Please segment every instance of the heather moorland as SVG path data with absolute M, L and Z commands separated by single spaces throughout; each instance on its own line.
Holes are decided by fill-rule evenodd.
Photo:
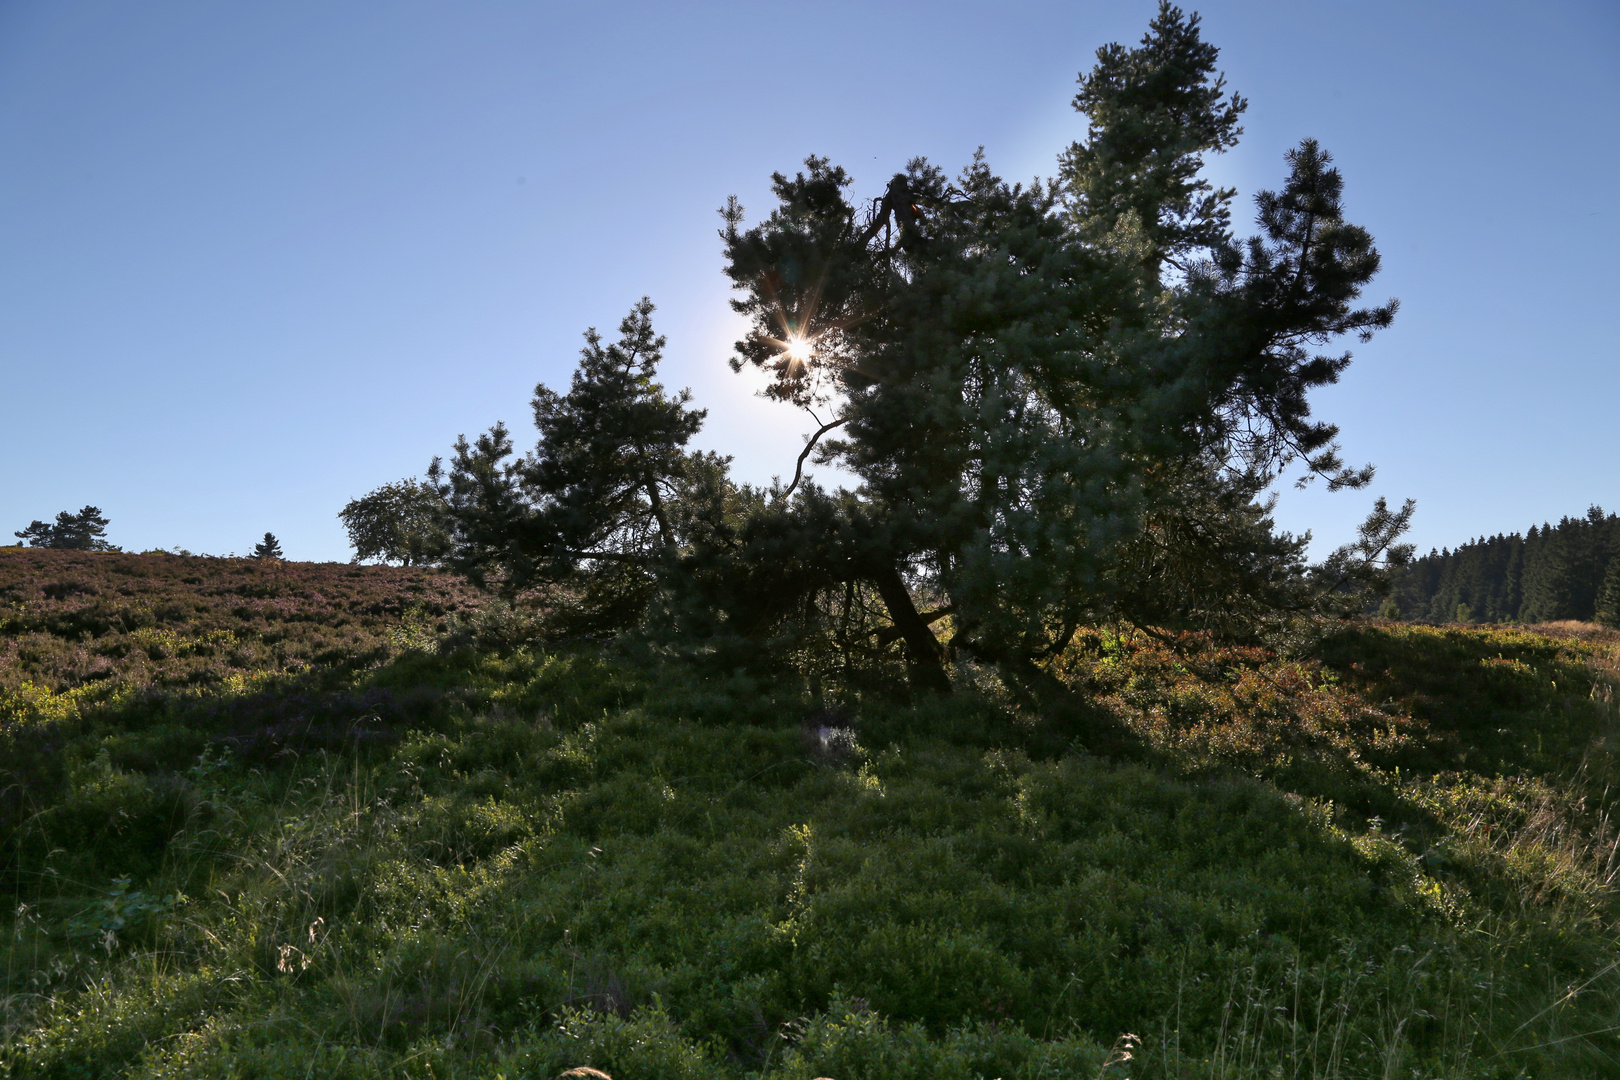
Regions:
M 985 673 L 955 694 L 907 702 L 903 691 L 870 688 L 820 696 L 802 676 L 696 667 L 629 644 L 547 641 L 545 621 L 521 609 L 472 600 L 437 572 L 150 556 L 12 551 L 0 700 L 0 769 L 4 770 L 4 1049 L 0 1067 L 12 1076 L 548 1076 L 591 1065 L 621 1077 L 1605 1076 L 1620 1056 L 1619 840 L 1606 793 L 1614 782 L 1620 642 L 1589 623 L 1548 628 L 1413 627 L 1349 623 L 1302 655 L 1122 630 L 1086 631 L 1052 670 L 1074 691 L 1067 705 L 1030 713 Z M 887 660 L 889 687 L 904 687 L 898 653 Z

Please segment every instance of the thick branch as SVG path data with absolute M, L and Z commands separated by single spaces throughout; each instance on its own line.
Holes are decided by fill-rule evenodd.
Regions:
M 950 681 L 943 665 L 939 643 L 919 613 L 897 569 L 886 566 L 872 577 L 887 608 L 891 621 L 906 643 L 911 682 L 914 690 L 943 694 L 950 694 Z
M 901 631 L 895 626 L 885 627 L 880 628 L 872 632 L 879 644 L 886 644 L 902 637 Z M 929 625 L 955 612 L 954 606 L 947 606 L 928 613 L 918 613 L 924 625 Z
M 657 482 L 649 472 L 644 477 L 644 489 L 648 495 L 651 511 L 657 524 L 662 545 L 666 552 L 672 552 L 675 547 L 675 538 L 664 508 Z

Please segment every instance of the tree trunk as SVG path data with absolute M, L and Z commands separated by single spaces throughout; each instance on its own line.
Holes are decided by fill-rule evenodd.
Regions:
M 650 508 L 659 530 L 661 544 L 666 554 L 672 553 L 675 548 L 675 538 L 666 514 L 656 480 L 649 474 L 644 474 L 644 489 L 649 498 Z
M 874 575 L 873 580 L 888 610 L 890 618 L 906 645 L 910 680 L 913 690 L 920 692 L 949 694 L 951 689 L 949 679 L 944 667 L 939 643 L 917 610 L 897 569 L 891 566 L 883 569 Z

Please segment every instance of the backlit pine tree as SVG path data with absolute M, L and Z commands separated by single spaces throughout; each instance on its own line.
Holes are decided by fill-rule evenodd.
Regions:
M 495 575 L 508 593 L 532 587 L 565 586 L 564 599 L 581 613 L 582 629 L 618 629 L 641 620 L 662 567 L 669 565 L 694 522 L 692 498 L 712 496 L 722 484 L 727 459 L 684 449 L 701 426 L 705 411 L 689 408 L 690 391 L 669 394 L 655 379 L 666 341 L 652 329 L 653 304 L 644 297 L 621 322 L 617 341 L 608 344 L 591 328 L 567 394 L 537 385 L 531 404 L 540 439 L 531 453 L 517 458 L 509 431 L 499 423 L 472 442 L 459 438 L 449 463 L 435 459 L 427 476 L 442 504 L 449 535 L 445 563 L 483 584 Z
M 1350 591 L 1393 554 L 1412 510 L 1379 505 L 1361 536 L 1314 576 L 1305 569 L 1302 541 L 1275 531 L 1261 495 L 1291 465 L 1337 489 L 1365 487 L 1372 470 L 1345 467 L 1331 425 L 1312 419 L 1308 392 L 1337 381 L 1350 357 L 1314 351 L 1346 334 L 1366 338 L 1392 321 L 1396 304 L 1359 308 L 1355 302 L 1380 265 L 1369 234 L 1344 219 L 1341 178 L 1328 153 L 1310 139 L 1288 153 L 1285 185 L 1257 196 L 1259 235 L 1242 241 L 1230 232 L 1230 190 L 1215 190 L 1199 177 L 1206 157 L 1235 145 L 1244 101 L 1226 90 L 1197 20 L 1164 3 L 1139 47 L 1106 46 L 1075 100 L 1090 129 L 1064 156 L 1059 181 L 1027 187 L 1004 182 L 978 157 L 954 181 L 918 158 L 863 213 L 844 170 L 816 157 L 796 177 L 774 176 L 777 208 L 751 229 L 735 199 L 724 210 L 727 269 L 752 328 L 733 361 L 768 372 L 774 398 L 832 412 L 819 431 L 836 437 L 816 451 L 859 476 L 858 516 L 845 531 L 864 548 L 829 552 L 827 579 L 854 573 L 880 590 L 920 688 L 945 689 L 944 650 L 928 628 L 917 598 L 936 598 L 951 615 L 950 652 L 999 664 L 1018 681 L 1038 681 L 1035 663 L 1061 649 L 1081 624 L 1106 617 L 1241 630 L 1276 612 L 1305 611 Z

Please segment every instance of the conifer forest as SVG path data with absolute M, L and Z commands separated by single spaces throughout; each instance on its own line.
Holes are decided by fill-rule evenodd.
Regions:
M 1620 517 L 1593 505 L 1583 516 L 1562 518 L 1557 525 L 1530 526 L 1528 532 L 1484 537 L 1418 558 L 1392 581 L 1388 612 L 1402 618 L 1436 622 L 1520 622 L 1545 623 L 1567 620 L 1596 621 L 1610 627 L 1620 627 Z

